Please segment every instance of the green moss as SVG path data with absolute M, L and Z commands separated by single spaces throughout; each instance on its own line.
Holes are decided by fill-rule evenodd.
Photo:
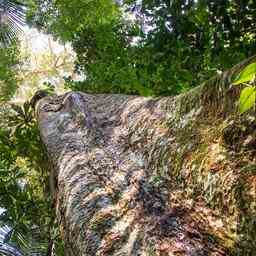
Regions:
M 156 254 L 155 249 L 153 245 L 149 245 L 146 249 L 146 256 L 156 256 Z

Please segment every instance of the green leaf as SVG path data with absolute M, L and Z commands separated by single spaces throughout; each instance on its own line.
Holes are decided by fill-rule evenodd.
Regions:
M 241 113 L 243 113 L 249 109 L 252 108 L 256 101 L 256 88 L 255 86 L 251 87 L 249 86 L 245 88 L 244 88 L 241 93 L 240 95 L 239 102 L 239 109 Z
M 149 88 L 143 86 L 139 84 L 138 85 L 137 83 L 136 88 L 139 92 L 140 94 L 141 95 L 145 97 L 151 96 L 153 93 L 153 91 Z
M 255 78 L 256 72 L 256 62 L 249 64 L 248 66 L 243 69 L 233 83 L 235 85 L 250 81 Z
M 22 107 L 18 106 L 20 105 L 10 104 L 13 110 L 18 114 L 23 117 L 25 117 L 25 115 L 23 111 Z
M 29 112 L 31 106 L 29 102 L 30 101 L 26 101 L 23 105 L 24 110 L 24 114 L 27 115 Z

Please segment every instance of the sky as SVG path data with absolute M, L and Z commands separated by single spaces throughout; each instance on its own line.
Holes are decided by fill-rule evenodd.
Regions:
M 25 44 L 27 43 L 31 50 L 31 52 L 36 54 L 44 52 L 48 50 L 48 44 L 49 38 L 52 42 L 52 45 L 54 49 L 55 52 L 57 53 L 62 51 L 64 47 L 62 44 L 53 39 L 53 37 L 51 36 L 38 31 L 38 30 L 34 28 L 30 28 L 27 26 L 25 26 L 24 29 L 24 37 L 22 40 L 23 44 Z
M 19 78 L 21 78 L 21 82 L 15 96 L 12 100 L 13 103 L 20 104 L 32 97 L 37 89 L 45 89 L 45 82 L 49 82 L 54 86 L 55 92 L 60 94 L 66 91 L 64 84 L 65 82 L 63 78 L 64 77 L 72 76 L 73 81 L 85 79 L 74 72 L 74 63 L 76 56 L 70 44 L 66 44 L 64 45 L 57 41 L 51 36 L 43 33 L 34 28 L 29 28 L 27 25 L 24 29 L 24 34 L 21 39 L 21 65 L 18 66 L 19 72 Z

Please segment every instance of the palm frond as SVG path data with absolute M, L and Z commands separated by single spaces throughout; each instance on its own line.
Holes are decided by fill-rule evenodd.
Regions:
M 8 244 L 2 243 L 0 243 L 0 255 L 7 256 L 23 256 L 23 254 L 16 248 Z
M 18 37 L 22 35 L 23 31 L 23 27 L 26 23 L 25 22 L 25 6 L 22 2 L 15 0 L 0 0 L 0 43 L 5 46 L 16 40 L 17 40 Z
M 1 252 L 1 248 L 4 249 L 5 253 L 9 252 L 11 254 L 5 254 L 3 255 L 27 256 L 36 255 L 43 256 L 47 256 L 48 241 L 45 240 L 41 237 L 39 228 L 34 226 L 34 227 L 29 230 L 23 230 L 19 227 L 14 228 L 10 228 L 10 227 L 5 225 L 0 228 L 0 255 L 2 255 Z
M 0 228 L 0 255 L 13 256 L 23 256 L 23 254 L 17 247 L 10 243 L 7 243 L 6 241 L 6 237 L 9 237 L 10 235 L 13 231 L 13 229 L 9 228 L 9 227 L 5 225 Z

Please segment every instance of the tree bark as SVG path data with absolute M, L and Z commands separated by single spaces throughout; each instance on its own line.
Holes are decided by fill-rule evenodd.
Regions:
M 42 138 L 53 164 L 57 184 L 56 191 L 56 211 L 65 245 L 66 255 L 192 255 L 253 255 L 256 249 L 255 242 L 255 195 L 256 191 L 255 160 L 255 120 L 252 113 L 238 117 L 235 104 L 239 94 L 239 88 L 230 86 L 233 75 L 238 73 L 241 68 L 256 59 L 251 58 L 219 76 L 215 77 L 187 93 L 172 97 L 153 98 L 119 95 L 91 95 L 79 92 L 70 92 L 60 96 L 45 97 L 37 103 L 37 117 Z

